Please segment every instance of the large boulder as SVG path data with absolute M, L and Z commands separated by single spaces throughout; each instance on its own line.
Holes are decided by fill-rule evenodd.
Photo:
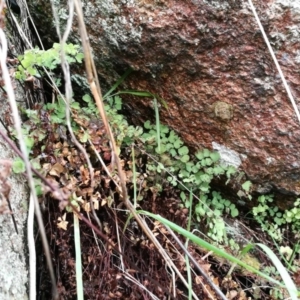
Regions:
M 85 0 L 83 5 L 90 41 L 94 51 L 97 67 L 103 86 L 108 87 L 130 67 L 135 70 L 126 81 L 126 89 L 146 90 L 164 99 L 168 108 L 161 108 L 161 120 L 177 131 L 188 145 L 193 149 L 205 147 L 219 150 L 223 156 L 245 171 L 257 191 L 265 193 L 275 189 L 284 194 L 292 194 L 296 195 L 300 193 L 300 167 L 298 149 L 300 145 L 300 133 L 299 124 L 270 54 L 247 1 L 231 0 L 223 1 L 193 0 L 179 1 L 173 0 L 151 1 L 130 0 L 126 1 L 98 0 L 90 2 Z M 295 98 L 300 97 L 299 82 L 300 45 L 299 41 L 300 5 L 298 0 L 270 0 L 268 1 L 254 1 L 258 14 L 270 40 Z M 54 41 L 55 31 L 51 14 L 51 7 L 42 0 L 29 0 L 29 4 L 37 26 L 44 41 L 50 43 Z M 126 106 L 131 113 L 131 119 L 138 124 L 154 116 L 152 99 L 126 98 Z M 57 6 L 60 18 L 64 24 L 68 13 L 66 8 Z M 78 36 L 77 24 L 75 20 L 71 40 L 75 41 Z

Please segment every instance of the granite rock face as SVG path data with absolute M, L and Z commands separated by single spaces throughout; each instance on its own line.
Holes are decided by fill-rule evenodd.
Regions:
M 126 81 L 126 89 L 147 90 L 167 101 L 168 109 L 161 108 L 161 120 L 177 131 L 192 149 L 205 148 L 222 150 L 225 154 L 223 159 L 228 159 L 245 171 L 249 179 L 255 183 L 255 190 L 262 192 L 267 192 L 274 188 L 283 193 L 300 194 L 300 164 L 298 150 L 300 143 L 300 132 L 299 123 L 266 45 L 247 1 L 231 0 L 188 0 L 184 1 L 174 0 L 127 0 L 120 1 L 104 0 L 96 0 L 92 2 L 85 1 L 83 5 L 91 44 L 94 50 L 98 72 L 104 87 L 110 87 L 129 67 L 135 70 Z M 253 2 L 294 96 L 299 99 L 300 35 L 300 4 L 298 0 L 270 0 Z M 134 122 L 139 123 L 154 116 L 151 99 L 125 98 L 126 106 Z M 37 24 L 45 40 L 51 40 L 51 25 Z M 45 5 L 44 1 L 30 0 L 35 5 Z M 73 28 L 73 38 L 78 35 L 75 20 Z M 59 11 L 61 18 L 68 13 L 63 7 Z

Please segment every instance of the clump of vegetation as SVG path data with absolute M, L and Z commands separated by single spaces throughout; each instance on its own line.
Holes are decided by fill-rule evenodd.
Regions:
M 41 50 L 37 48 L 30 50 L 26 50 L 23 55 L 21 55 L 18 57 L 20 64 L 15 74 L 15 78 L 19 80 L 24 81 L 30 76 L 43 77 L 45 68 L 49 75 L 54 75 L 52 71 L 58 67 L 61 62 L 60 57 L 62 49 L 60 44 L 54 43 L 52 48 L 48 50 Z M 69 64 L 77 63 L 81 63 L 84 57 L 81 51 L 79 46 L 69 43 L 70 44 L 65 44 L 63 50 L 66 56 L 66 60 L 67 60 Z M 60 79 L 54 76 L 56 86 L 62 85 Z
M 214 178 L 222 176 L 224 180 L 228 181 L 238 172 L 234 167 L 220 164 L 220 154 L 204 148 L 191 155 L 188 148 L 176 133 L 167 126 L 159 123 L 158 118 L 155 126 L 149 121 L 145 122 L 143 127 L 130 125 L 124 116 L 119 113 L 122 108 L 121 93 L 112 95 L 110 92 L 105 98 L 105 109 L 117 143 L 119 153 L 127 157 L 124 163 L 124 169 L 129 182 L 140 177 L 140 182 L 147 182 L 141 185 L 138 201 L 143 199 L 143 191 L 150 190 L 154 193 L 160 194 L 166 186 L 176 191 L 182 202 L 182 207 L 190 210 L 194 222 L 191 227 L 201 224 L 206 229 L 208 237 L 218 244 L 228 244 L 227 231 L 224 217 L 229 215 L 232 219 L 238 216 L 239 212 L 235 204 L 223 197 L 222 193 L 212 190 L 211 184 Z M 35 167 L 42 170 L 62 185 L 65 192 L 70 194 L 70 199 L 76 199 L 76 208 L 80 206 L 89 213 L 90 209 L 88 198 L 92 200 L 99 209 L 100 192 L 90 191 L 87 187 L 89 180 L 88 172 L 86 166 L 82 164 L 82 158 L 74 148 L 65 123 L 66 104 L 63 98 L 58 96 L 55 102 L 37 106 L 34 110 L 28 109 L 23 109 L 29 120 L 23 124 L 23 132 L 26 139 L 27 148 Z M 80 99 L 74 98 L 69 105 L 72 116 L 71 126 L 77 138 L 88 151 L 92 159 L 94 151 L 98 152 L 106 161 L 110 161 L 109 146 L 102 123 L 97 117 L 98 111 L 91 96 L 87 94 Z M 272 208 L 270 204 L 273 200 L 272 195 L 258 197 L 259 206 L 253 208 L 253 214 L 255 219 L 272 238 L 281 241 L 283 236 L 282 225 L 290 224 L 294 233 L 299 232 L 300 208 L 300 198 L 295 203 L 294 208 L 283 213 L 277 208 Z M 59 44 L 54 44 L 53 48 L 46 51 L 36 49 L 27 51 L 19 58 L 20 64 L 15 78 L 25 81 L 29 76 L 44 76 L 45 72 L 51 75 L 60 62 L 59 56 L 62 49 Z M 64 48 L 69 64 L 81 62 L 83 57 L 78 45 L 68 44 Z M 101 205 L 112 205 L 114 190 L 104 195 Z M 95 173 L 95 179 L 97 187 L 104 183 L 100 167 Z M 24 172 L 24 166 L 19 158 L 14 165 L 15 172 Z M 59 228 L 67 231 L 66 215 L 57 222 Z M 247 181 L 242 185 L 247 197 L 251 199 L 249 191 L 251 183 Z M 228 245 L 237 252 L 241 249 L 231 238 Z M 139 172 L 135 168 L 135 162 L 143 160 L 143 156 L 147 156 L 146 162 L 138 165 Z M 137 150 L 133 161 L 127 156 L 136 146 Z M 144 96 L 150 93 L 124 91 L 124 93 Z M 36 185 L 39 195 L 43 193 L 41 182 L 37 181 Z M 60 85 L 60 79 L 54 76 L 56 86 Z M 110 189 L 109 184 L 105 183 L 105 188 Z M 80 173 L 80 177 L 76 177 L 76 173 Z M 275 223 L 269 223 L 270 218 Z M 91 144 L 95 149 L 91 151 Z
M 262 230 L 268 233 L 270 237 L 279 242 L 282 242 L 284 236 L 284 232 L 287 228 L 282 225 L 290 225 L 290 228 L 294 234 L 298 235 L 300 228 L 300 201 L 299 197 L 294 203 L 294 207 L 291 209 L 283 211 L 278 210 L 280 209 L 276 206 L 272 206 L 273 199 L 273 195 L 262 195 L 258 197 L 258 206 L 254 207 L 252 211 L 254 218 L 261 226 Z
M 187 196 L 191 190 L 198 200 L 195 205 L 194 214 L 198 222 L 205 221 L 208 231 L 208 236 L 217 242 L 222 243 L 226 238 L 225 222 L 223 216 L 228 214 L 235 218 L 238 214 L 238 210 L 232 202 L 222 197 L 220 193 L 211 190 L 210 184 L 214 177 L 223 175 L 230 179 L 231 176 L 236 173 L 236 169 L 232 166 L 228 166 L 220 164 L 220 156 L 218 152 L 213 152 L 206 149 L 197 152 L 193 155 L 189 154 L 189 150 L 175 132 L 165 125 L 160 124 L 160 147 L 157 143 L 157 127 L 146 120 L 144 127 L 146 131 L 142 134 L 141 139 L 144 143 L 147 152 L 156 157 L 157 163 L 151 160 L 147 164 L 147 170 L 152 178 L 158 174 L 167 174 L 167 181 L 173 186 L 181 190 L 180 195 L 185 207 L 189 208 L 190 202 Z M 162 190 L 162 183 L 158 189 Z
M 223 215 L 229 215 L 234 218 L 239 214 L 237 207 L 229 199 L 224 199 L 220 193 L 211 190 L 211 182 L 215 177 L 224 176 L 229 180 L 237 171 L 233 166 L 220 165 L 220 155 L 207 149 L 203 149 L 192 155 L 177 134 L 167 126 L 159 123 L 155 125 L 148 121 L 144 122 L 144 130 L 142 127 L 129 125 L 124 116 L 118 113 L 122 107 L 122 99 L 118 94 L 113 96 L 108 95 L 105 99 L 106 103 L 105 108 L 116 138 L 119 149 L 129 146 L 134 143 L 142 146 L 145 152 L 154 157 L 156 161 L 149 159 L 146 165 L 148 181 L 152 181 L 157 192 L 161 191 L 164 185 L 169 184 L 181 190 L 179 194 L 184 206 L 188 209 L 190 204 L 187 196 L 191 191 L 197 198 L 194 208 L 195 219 L 199 222 L 205 221 L 208 228 L 208 236 L 220 243 L 226 240 L 226 233 Z M 287 223 L 291 224 L 293 232 L 297 231 L 299 227 L 300 206 L 299 201 L 295 202 L 294 208 L 284 213 L 280 212 L 278 208 L 270 205 L 273 200 L 272 195 L 263 195 L 258 198 L 259 205 L 253 208 L 254 218 L 269 235 L 277 240 L 282 240 L 282 231 L 281 226 Z M 17 79 L 25 81 L 28 76 L 35 76 L 39 77 L 44 75 L 43 67 L 51 76 L 53 71 L 60 63 L 60 54 L 62 50 L 60 44 L 54 44 L 52 48 L 46 51 L 37 49 L 29 50 L 19 57 L 20 65 L 15 75 Z M 86 94 L 82 97 L 81 101 L 84 105 L 74 100 L 70 104 L 70 108 L 73 115 L 72 127 L 81 142 L 85 143 L 89 140 L 93 140 L 93 133 L 87 126 L 98 112 L 93 100 L 90 95 Z M 27 109 L 23 111 L 30 120 L 30 124 L 24 124 L 23 129 L 29 152 L 48 138 L 46 125 L 42 123 L 40 115 L 41 111 Z M 66 104 L 62 98 L 58 97 L 55 103 L 48 103 L 40 109 L 45 111 L 52 124 L 62 129 L 65 122 Z M 78 45 L 67 44 L 63 47 L 69 64 L 82 62 L 83 56 Z M 251 183 L 248 181 L 242 185 L 250 200 L 249 187 Z M 23 170 L 24 166 L 18 161 L 14 170 Z M 157 180 L 157 176 L 166 174 L 166 181 Z M 54 76 L 56 84 L 60 85 L 60 79 Z M 271 217 L 275 222 L 267 222 Z M 134 92 L 138 95 L 143 93 Z

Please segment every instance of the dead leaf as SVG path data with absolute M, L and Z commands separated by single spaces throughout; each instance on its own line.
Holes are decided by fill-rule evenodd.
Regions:
M 241 290 L 239 293 L 238 298 L 238 300 L 248 300 L 249 299 L 246 295 L 245 291 Z
M 91 201 L 93 204 L 95 210 L 98 210 L 99 208 L 99 200 L 98 200 L 100 197 L 100 195 L 98 191 L 96 194 L 91 196 Z
M 61 174 L 65 172 L 65 168 L 59 163 L 55 163 L 57 164 L 54 164 L 49 172 L 49 174 L 53 176 L 60 177 L 60 173 Z
M 239 293 L 235 290 L 229 290 L 231 291 L 227 292 L 226 297 L 230 300 L 234 299 L 238 294 Z
M 83 205 L 84 206 L 82 206 L 84 211 L 89 212 L 91 211 L 90 203 L 85 201 Z
M 297 286 L 300 286 L 300 270 L 297 270 L 293 275 L 293 279 Z
M 90 175 L 88 169 L 83 166 L 80 166 L 80 170 L 82 183 L 87 184 L 88 184 L 90 179 Z
M 66 212 L 63 216 L 58 218 L 58 220 L 57 227 L 63 229 L 63 230 L 67 230 L 67 226 L 69 222 L 67 221 L 66 220 Z

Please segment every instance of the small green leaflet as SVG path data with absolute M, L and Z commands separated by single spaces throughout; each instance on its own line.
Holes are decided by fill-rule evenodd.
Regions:
M 25 169 L 25 164 L 22 159 L 18 157 L 19 158 L 17 158 L 13 161 L 12 168 L 13 172 L 17 174 L 25 172 L 26 168 Z
M 200 151 L 196 153 L 195 156 L 200 160 L 202 160 L 204 157 L 203 152 Z
M 178 149 L 179 156 L 180 155 L 185 155 L 189 153 L 189 149 L 185 146 L 184 146 Z
M 174 142 L 174 148 L 179 149 L 183 143 L 179 138 Z
M 251 185 L 252 185 L 251 181 L 247 181 L 242 184 L 242 188 L 248 193 L 249 193 Z
M 145 129 L 151 129 L 152 127 L 152 126 L 149 120 L 145 122 L 144 125 Z
M 210 154 L 210 158 L 211 158 L 213 162 L 217 162 L 220 158 L 220 154 L 217 152 L 211 152 Z
M 183 163 L 184 161 L 184 163 L 189 161 L 189 155 L 183 155 L 180 159 Z
M 83 101 L 87 102 L 91 102 L 92 99 L 90 95 L 89 94 L 85 94 L 82 98 Z

